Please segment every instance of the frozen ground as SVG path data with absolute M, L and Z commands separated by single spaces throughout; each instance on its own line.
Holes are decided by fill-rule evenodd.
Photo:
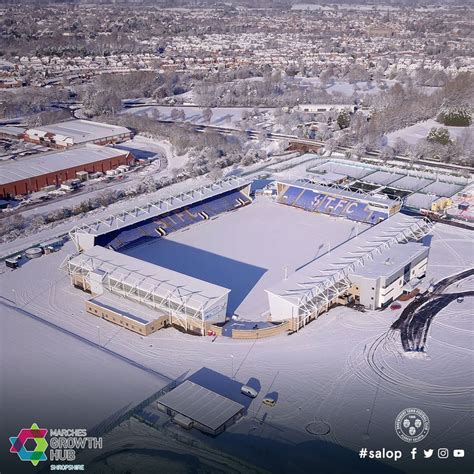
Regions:
M 178 430 L 181 437 L 171 444 L 169 435 L 155 440 L 148 429 L 140 425 L 137 438 L 125 426 L 109 446 L 152 444 L 159 448 L 166 442 L 166 449 L 179 453 L 183 443 L 203 443 L 206 447 L 260 464 L 274 471 L 309 472 L 333 462 L 348 468 L 337 472 L 368 472 L 369 467 L 358 471 L 353 466 L 359 456 L 350 450 L 383 448 L 404 450 L 404 459 L 390 465 L 400 472 L 453 473 L 473 471 L 459 469 L 464 461 L 469 468 L 473 465 L 472 448 L 467 442 L 473 437 L 472 410 L 474 378 L 473 369 L 473 298 L 467 298 L 461 303 L 453 302 L 435 317 L 429 333 L 426 353 L 408 356 L 402 352 L 398 333 L 389 330 L 400 311 L 383 310 L 358 313 L 343 307 L 333 309 L 295 335 L 250 341 L 239 341 L 226 338 L 205 338 L 182 334 L 172 329 L 162 330 L 144 338 L 85 313 L 84 302 L 88 295 L 71 287 L 67 277 L 57 268 L 73 247 L 69 242 L 62 251 L 29 262 L 16 271 L 6 270 L 0 277 L 0 296 L 21 307 L 21 311 L 3 306 L 0 327 L 1 420 L 6 419 L 9 433 L 18 419 L 25 426 L 34 421 L 43 422 L 42 414 L 57 424 L 76 415 L 85 423 L 101 422 L 102 409 L 110 413 L 148 395 L 163 384 L 163 380 L 122 361 L 122 355 L 171 379 L 200 372 L 204 386 L 218 380 L 216 390 L 237 399 L 239 384 L 251 381 L 259 388 L 259 397 L 248 402 L 248 415 L 223 435 L 214 439 Z M 473 232 L 438 224 L 434 227 L 428 271 L 423 286 L 474 265 Z M 431 419 L 430 435 L 417 448 L 466 448 L 465 460 L 451 458 L 440 464 L 436 459 L 411 461 L 408 453 L 411 447 L 399 440 L 393 428 L 396 415 L 408 406 L 423 409 Z M 24 311 L 107 348 L 108 354 L 27 316 Z M 326 435 L 311 435 L 305 430 L 311 422 L 325 422 L 331 431 Z M 256 236 L 264 249 L 273 246 L 275 232 Z M 275 408 L 266 408 L 260 402 L 268 392 L 279 398 Z M 139 452 L 127 459 L 140 467 L 144 454 Z M 463 282 L 463 290 L 472 289 L 473 280 Z M 202 225 L 221 226 L 222 218 Z M 253 212 L 251 207 L 235 213 Z M 5 410 L 19 416 L 14 419 Z
M 448 129 L 450 134 L 451 138 L 458 138 L 462 136 L 468 128 L 469 133 L 473 133 L 474 129 L 473 125 L 467 128 L 465 127 L 456 127 L 450 126 L 446 127 L 432 119 L 430 119 L 425 121 L 417 123 L 413 125 L 388 134 L 388 144 L 393 145 L 398 137 L 410 144 L 415 144 L 420 140 L 425 139 L 432 128 L 437 127 L 435 128 L 443 127 Z
M 198 224 L 179 232 L 173 233 L 163 239 L 159 239 L 129 248 L 124 253 L 230 289 L 228 315 L 236 314 L 243 319 L 253 321 L 265 319 L 264 313 L 268 308 L 268 299 L 265 291 L 284 278 L 286 266 L 290 275 L 299 267 L 320 256 L 367 229 L 367 225 L 307 212 L 277 203 L 263 196 L 250 205 L 236 211 L 223 214 L 216 219 Z

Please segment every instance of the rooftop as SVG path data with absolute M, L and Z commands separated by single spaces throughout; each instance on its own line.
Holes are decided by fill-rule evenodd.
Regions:
M 373 278 L 384 277 L 388 277 L 401 270 L 408 264 L 425 253 L 429 252 L 429 248 L 418 242 L 410 242 L 402 244 L 398 244 L 391 247 L 389 251 L 378 255 L 371 261 L 367 262 L 363 267 L 359 267 L 353 274 L 364 277 Z
M 62 151 L 42 153 L 31 157 L 17 160 L 12 160 L 0 164 L 0 184 L 6 184 L 47 174 L 100 161 L 125 155 L 127 152 L 117 149 L 90 144 L 83 146 L 83 147 Z
M 159 403 L 207 427 L 214 431 L 218 429 L 230 419 L 244 409 L 244 406 L 236 402 L 203 387 L 188 380 L 187 380 L 157 400 Z
M 128 129 L 124 127 L 102 123 L 84 120 L 70 120 L 64 122 L 27 129 L 27 135 L 32 135 L 43 136 L 48 133 L 56 135 L 63 141 L 69 139 L 73 144 L 77 144 L 94 141 L 109 137 L 131 133 Z
M 134 301 L 118 295 L 107 292 L 93 298 L 89 301 L 107 309 L 115 312 L 127 318 L 142 324 L 147 324 L 155 320 L 164 315 L 164 313 L 157 312 L 156 308 L 148 308 L 143 304 Z

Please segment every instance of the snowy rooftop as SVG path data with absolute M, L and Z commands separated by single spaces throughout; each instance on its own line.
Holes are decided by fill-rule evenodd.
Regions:
M 421 191 L 424 193 L 430 193 L 435 194 L 441 196 L 450 197 L 462 190 L 463 186 L 457 184 L 446 182 L 440 181 L 436 181 L 426 187 Z
M 373 260 L 366 263 L 363 267 L 359 267 L 353 274 L 369 278 L 388 277 L 401 270 L 408 264 L 429 251 L 429 247 L 424 246 L 422 243 L 412 242 L 407 242 L 409 243 L 398 244 L 391 247 L 389 252 L 377 255 Z
M 382 171 L 377 171 L 365 177 L 364 181 L 376 184 L 384 185 L 388 185 L 399 179 L 403 177 L 403 175 L 399 174 Z
M 160 398 L 157 402 L 215 431 L 243 409 L 244 406 L 206 388 L 187 380 Z
M 30 135 L 43 136 L 48 133 L 58 135 L 64 140 L 70 138 L 74 144 L 78 144 L 87 142 L 96 141 L 104 138 L 131 133 L 128 129 L 124 127 L 102 123 L 84 120 L 70 120 L 64 122 L 28 129 L 26 134 Z
M 326 162 L 320 165 L 313 169 L 313 171 L 324 171 L 336 173 L 342 175 L 360 179 L 377 170 L 366 166 L 356 165 L 358 164 L 343 163 L 334 161 L 332 162 Z
M 71 258 L 69 264 L 83 268 L 89 271 L 100 271 L 106 273 L 108 277 L 118 281 L 124 281 L 129 284 L 147 292 L 151 292 L 160 298 L 167 299 L 181 303 L 185 303 L 187 307 L 197 310 L 205 309 L 219 299 L 228 294 L 230 290 L 151 263 L 110 250 L 100 246 L 96 246 Z
M 398 213 L 376 225 L 369 228 L 350 240 L 331 251 L 312 261 L 271 288 L 266 291 L 270 293 L 281 297 L 294 304 L 298 304 L 311 295 L 313 291 L 319 284 L 324 284 L 334 277 L 342 270 L 346 269 L 354 262 L 379 248 L 389 244 L 409 230 L 422 220 L 418 218 Z M 390 250 L 385 250 L 384 255 L 390 256 Z
M 164 313 L 159 312 L 155 309 L 148 308 L 142 304 L 118 295 L 107 292 L 101 295 L 93 297 L 89 302 L 94 303 L 99 306 L 115 312 L 131 320 L 144 324 L 151 322 L 164 315 Z
M 105 234 L 114 230 L 121 229 L 149 218 L 157 217 L 165 212 L 171 211 L 204 199 L 216 196 L 228 191 L 250 184 L 251 180 L 233 176 L 211 184 L 194 189 L 188 191 L 162 200 L 150 203 L 142 207 L 137 207 L 129 211 L 124 211 L 89 225 L 85 225 L 76 227 L 71 230 L 71 235 L 82 233 L 96 235 L 96 236 Z
M 391 186 L 398 189 L 408 190 L 416 192 L 433 182 L 433 181 L 425 178 L 414 176 L 406 176 L 392 183 L 391 182 Z
M 405 205 L 411 207 L 418 209 L 426 209 L 431 210 L 432 203 L 438 200 L 439 196 L 420 193 L 421 192 L 416 192 L 406 198 Z
M 278 180 L 279 182 L 290 186 L 294 186 L 319 192 L 333 194 L 338 197 L 345 197 L 347 198 L 370 203 L 384 204 L 390 207 L 395 205 L 397 201 L 391 199 L 372 196 L 366 193 L 357 193 L 336 185 L 328 186 L 318 184 L 314 184 L 305 180 Z
M 11 160 L 5 163 L 0 164 L 0 184 L 5 184 L 63 170 L 72 167 L 81 166 L 99 161 L 126 155 L 126 151 L 90 144 L 81 147 L 63 151 L 51 152 L 35 155 L 31 157 L 18 160 Z

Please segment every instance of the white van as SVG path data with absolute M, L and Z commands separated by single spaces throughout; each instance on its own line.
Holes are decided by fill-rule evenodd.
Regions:
M 244 385 L 241 387 L 241 393 L 251 398 L 256 398 L 258 394 L 258 392 L 250 386 Z

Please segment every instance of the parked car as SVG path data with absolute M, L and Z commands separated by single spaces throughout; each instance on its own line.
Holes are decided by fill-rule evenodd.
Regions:
M 258 392 L 253 388 L 249 386 L 245 385 L 244 384 L 241 388 L 241 393 L 251 398 L 256 398 L 258 394 Z
M 273 407 L 276 405 L 276 400 L 273 398 L 269 396 L 266 396 L 262 401 L 262 403 L 268 406 Z
M 462 303 L 464 301 L 464 297 L 463 296 L 459 296 L 457 299 L 458 304 L 459 303 Z

